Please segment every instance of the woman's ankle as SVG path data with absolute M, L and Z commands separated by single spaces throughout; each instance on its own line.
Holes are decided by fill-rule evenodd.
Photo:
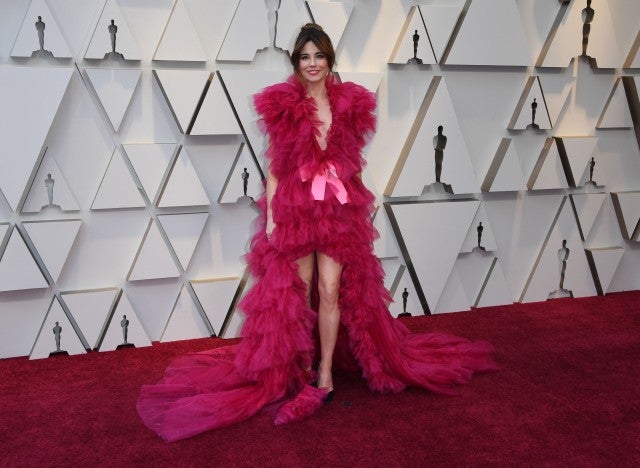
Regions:
M 318 378 L 317 382 L 318 384 L 318 388 L 326 388 L 333 389 L 332 371 L 331 367 L 327 368 L 322 366 L 322 362 L 318 369 Z

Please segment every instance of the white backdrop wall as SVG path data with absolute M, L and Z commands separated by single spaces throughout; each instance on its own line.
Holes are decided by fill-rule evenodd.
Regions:
M 56 350 L 53 327 L 62 325 L 61 349 L 73 354 L 89 348 L 111 350 L 123 339 L 125 314 L 129 342 L 141 346 L 154 342 L 214 335 L 237 336 L 243 315 L 233 306 L 246 287 L 244 256 L 257 212 L 251 199 L 243 196 L 242 172 L 249 170 L 248 196 L 255 198 L 260 192 L 258 161 L 262 165 L 265 143 L 257 128 L 249 96 L 291 73 L 285 50 L 310 13 L 335 38 L 339 79 L 357 81 L 378 93 L 378 131 L 365 151 L 368 166 L 363 177 L 380 202 L 374 221 L 382 237 L 376 243 L 395 302 L 389 306 L 394 316 L 402 312 L 402 291 L 408 291 L 407 311 L 414 315 L 468 310 L 472 307 L 545 300 L 560 284 L 558 252 L 564 239 L 570 250 L 563 286 L 576 297 L 640 288 L 640 162 L 637 97 L 640 73 L 640 4 L 634 0 L 595 0 L 587 52 L 593 60 L 581 58 L 583 1 L 545 2 L 534 0 L 319 0 L 307 3 L 297 0 L 5 0 L 0 3 L 0 295 L 0 357 L 22 356 L 43 357 Z M 432 140 L 439 124 L 447 135 L 442 182 L 451 185 L 451 194 L 435 184 Z M 113 50 L 107 26 L 112 18 L 117 26 L 115 49 L 125 60 L 103 57 Z M 425 64 L 406 64 L 413 54 L 412 32 L 419 28 L 418 56 Z M 44 52 L 38 53 L 37 15 L 44 21 Z M 528 128 L 532 97 L 537 97 L 537 129 Z M 482 249 L 477 248 L 477 226 L 482 221 Z M 593 183 L 588 185 L 590 158 L 595 161 Z

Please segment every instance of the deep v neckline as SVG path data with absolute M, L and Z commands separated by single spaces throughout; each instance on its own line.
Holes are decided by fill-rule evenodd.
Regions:
M 312 96 L 308 95 L 307 97 L 312 103 L 315 110 L 312 115 L 312 126 L 318 131 L 319 135 L 313 134 L 313 138 L 316 142 L 320 151 L 325 152 L 329 144 L 329 137 L 333 124 L 333 116 L 334 112 L 332 104 L 327 91 L 327 98 L 329 114 L 331 120 L 326 127 L 326 132 L 324 135 L 324 149 L 322 143 L 322 128 L 325 123 L 319 116 L 319 108 L 317 100 Z
M 331 117 L 331 121 L 326 126 L 326 131 L 323 138 L 322 132 L 323 126 L 326 124 L 319 118 L 317 110 L 316 111 L 314 117 L 314 128 L 318 130 L 319 135 L 313 135 L 314 139 L 316 142 L 320 150 L 324 152 L 327 148 L 329 144 L 329 138 L 333 125 L 333 112 L 330 104 L 329 109 Z M 324 139 L 324 148 L 322 143 Z
M 324 147 L 323 149 L 322 141 L 319 137 L 315 136 L 314 137 L 315 141 L 321 152 L 325 153 L 327 149 L 329 144 L 329 136 L 331 132 L 333 122 L 331 122 L 328 126 L 326 132 L 324 136 Z M 320 126 L 316 126 L 317 129 L 320 130 Z

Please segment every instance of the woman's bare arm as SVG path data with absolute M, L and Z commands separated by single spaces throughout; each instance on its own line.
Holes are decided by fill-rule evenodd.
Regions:
M 272 172 L 270 166 L 268 169 L 266 184 L 266 199 L 267 203 L 266 224 L 266 234 L 268 238 L 275 227 L 275 224 L 273 220 L 272 207 L 272 199 L 275 192 L 278 184 L 278 180 Z

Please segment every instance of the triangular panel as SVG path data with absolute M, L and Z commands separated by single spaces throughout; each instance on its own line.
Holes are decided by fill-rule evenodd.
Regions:
M 546 132 L 523 132 L 511 139 L 510 145 L 514 145 L 514 149 L 516 150 L 526 183 L 528 184 L 528 179 L 527 174 L 531 174 L 536 166 L 542 151 L 548 151 L 553 143 L 553 139 L 547 137 Z
M 142 60 L 136 42 L 120 9 L 116 0 L 107 0 L 95 28 L 90 42 L 84 57 L 86 59 L 105 59 L 109 58 L 129 60 Z
M 163 93 L 177 124 L 182 132 L 186 133 L 189 128 L 207 83 L 212 77 L 212 72 L 205 70 L 153 70 L 154 75 Z
M 494 192 L 503 191 L 523 191 L 527 189 L 523 175 L 519 157 L 515 146 L 510 138 L 503 138 L 485 176 L 481 189 L 484 191 Z
M 219 77 L 214 73 L 211 82 L 203 102 L 192 129 L 189 133 L 191 135 L 217 135 L 238 134 L 242 133 L 230 104 L 222 87 Z
M 391 314 L 396 317 L 405 312 L 404 302 L 404 298 L 406 295 L 406 313 L 415 316 L 419 316 L 425 314 L 419 300 L 410 276 L 406 273 L 406 267 L 403 266 L 399 271 L 402 275 L 399 280 L 398 285 L 393 296 L 393 301 L 388 307 Z
M 544 67 L 567 67 L 572 58 L 584 54 L 582 45 L 583 17 L 586 1 L 574 1 L 569 4 L 567 12 L 556 30 L 550 31 L 552 41 L 540 65 Z M 617 41 L 616 26 L 612 19 L 608 1 L 594 2 L 592 8 L 596 11 L 591 23 L 586 46 L 586 58 L 593 58 L 597 62 L 597 66 L 601 68 L 617 68 L 622 66 L 624 59 L 621 48 Z
M 176 144 L 125 144 L 123 147 L 149 200 L 155 204 L 159 195 L 160 187 L 176 149 Z
M 463 8 L 464 2 L 458 0 L 457 5 L 421 5 L 420 8 L 425 25 L 428 32 L 431 45 L 435 54 L 436 61 L 439 63 L 452 36 L 455 27 Z
M 116 132 L 118 131 L 136 88 L 141 75 L 141 70 L 137 69 L 129 69 L 121 68 L 117 69 L 87 68 L 85 70 L 90 82 L 98 97 L 103 108 Z
M 471 224 L 460 251 L 463 252 L 470 252 L 474 249 L 489 252 L 497 250 L 497 246 L 489 218 L 488 217 L 483 204 L 481 204 Z
M 54 282 L 56 283 L 79 231 L 82 221 L 78 219 L 71 219 L 68 220 L 24 222 L 23 225 L 28 235 L 35 247 Z
M 106 288 L 82 291 L 64 292 L 61 295 L 64 302 L 91 348 L 96 349 L 110 313 L 111 313 L 119 289 L 113 288 Z
M 576 187 L 586 187 L 586 190 L 590 192 L 599 191 L 603 191 L 604 185 L 599 185 L 596 178 L 603 177 L 603 172 L 596 170 L 598 166 L 598 160 L 596 159 L 597 151 L 591 158 L 587 159 L 587 163 L 582 167 L 579 166 L 583 163 L 582 159 L 575 164 L 577 172 L 574 174 Z M 605 161 L 604 158 L 598 158 L 602 164 Z
M 176 0 L 172 11 L 164 30 L 162 37 L 153 57 L 153 60 L 180 61 L 206 62 L 208 58 L 195 29 L 189 13 L 183 0 Z
M 178 278 L 172 278 L 137 282 L 132 282 L 127 285 L 127 295 L 134 309 L 144 328 L 146 333 L 152 341 L 158 341 L 162 335 L 163 331 L 170 316 L 182 286 L 182 281 Z
M 480 189 L 470 157 L 452 101 L 443 78 L 438 76 L 433 79 L 403 147 L 385 192 L 389 196 L 416 196 L 421 194 L 426 186 L 436 182 L 436 146 L 441 147 L 439 127 L 443 127 L 442 134 L 444 141 L 441 182 L 450 186 L 454 193 L 478 193 Z
M 150 221 L 127 278 L 129 281 L 155 279 L 160 278 L 170 278 L 179 276 L 180 274 L 168 250 L 165 242 L 158 228 L 151 219 Z
M 134 182 L 119 150 L 115 149 L 92 204 L 91 209 L 95 210 L 102 209 L 127 208 L 137 208 L 146 206 L 137 186 Z
M 228 30 L 236 11 L 240 0 L 217 0 L 213 1 L 205 0 L 182 0 L 189 14 L 189 17 L 200 41 L 207 55 L 207 60 L 213 63 L 223 43 Z M 265 16 L 264 22 L 269 21 Z M 252 35 L 247 32 L 247 36 Z
M 449 55 L 446 59 L 446 64 L 467 65 L 526 66 L 532 65 L 532 58 L 524 32 L 524 28 L 517 2 L 510 0 L 485 0 L 471 3 Z
M 486 279 L 483 287 L 476 302 L 475 307 L 484 307 L 513 304 L 513 300 L 512 293 L 509 288 L 507 281 L 500 263 L 496 257 Z
M 121 292 L 121 294 L 106 331 L 102 339 L 99 349 L 101 351 L 111 351 L 116 349 L 120 346 L 134 345 L 136 348 L 147 346 L 151 346 L 151 342 L 144 329 L 136 313 L 124 292 Z
M 44 210 L 79 211 L 79 206 L 58 165 L 53 157 L 47 152 L 44 156 L 21 210 L 22 213 L 32 213 Z
M 530 76 L 528 79 L 520 99 L 517 105 L 511 120 L 507 128 L 515 130 L 521 130 L 529 128 L 545 130 L 546 129 L 551 129 L 552 126 L 540 82 L 537 76 Z
M 551 125 L 555 125 L 566 103 L 570 93 L 573 88 L 575 79 L 571 73 L 566 73 L 558 74 L 553 73 L 537 75 L 538 80 L 543 91 L 546 107 L 549 114 Z
M 459 275 L 461 281 L 464 287 L 465 295 L 468 299 L 468 305 L 475 306 L 483 288 L 490 271 L 493 265 L 495 258 L 491 253 L 481 253 L 475 252 L 471 254 L 461 254 L 456 264 L 456 269 Z
M 184 286 L 181 291 L 160 341 L 165 342 L 197 338 L 203 338 L 211 335 L 191 297 Z
M 84 354 L 86 350 L 67 317 L 56 297 L 54 297 L 50 305 L 33 347 L 30 353 L 30 359 L 39 359 L 49 357 L 51 353 L 61 352 L 65 352 L 70 355 Z
M 268 12 L 264 2 L 257 2 L 254 0 L 240 0 L 240 1 L 226 35 L 217 57 L 217 61 L 239 61 L 252 62 L 257 50 L 263 49 L 269 46 L 270 37 L 269 26 L 267 19 Z M 247 35 L 247 31 L 252 32 Z
M 388 63 L 404 64 L 411 63 L 433 64 L 437 63 L 429 38 L 427 31 L 424 24 L 419 6 L 412 6 L 406 19 Z
M 536 190 L 566 188 L 569 187 L 558 148 L 557 143 L 555 139 L 550 138 L 546 142 L 540 154 L 526 186 L 531 190 Z
M 586 177 L 589 164 L 597 145 L 598 137 L 588 137 L 562 137 L 562 143 L 567 157 L 567 161 L 569 165 L 571 177 L 573 182 L 570 186 L 574 187 L 582 185 L 589 178 Z
M 158 207 L 183 206 L 192 206 L 209 205 L 210 202 L 187 153 L 186 149 L 182 147 L 178 156 L 175 161 L 166 185 L 160 197 Z
M 623 255 L 624 255 L 625 249 L 621 247 L 611 247 L 607 248 L 592 248 L 587 250 L 595 264 L 598 278 L 603 294 L 606 294 Z
M 232 313 L 231 317 L 229 318 L 227 326 L 222 331 L 221 337 L 227 339 L 239 337 L 241 336 L 241 331 L 246 319 L 245 315 L 237 308 Z
M 596 128 L 628 128 L 633 127 L 633 121 L 629 110 L 629 106 L 622 83 L 622 79 L 618 78 L 596 125 Z
M 209 214 L 207 211 L 200 213 L 173 214 L 167 215 L 158 215 L 158 220 L 162 226 L 184 270 L 187 269 L 198 242 L 200 238 Z
M 441 294 L 438 302 L 431 312 L 433 314 L 466 311 L 470 309 L 470 299 L 467 294 L 456 265 L 454 265 Z
M 240 282 L 240 278 L 222 278 L 210 280 L 191 281 L 191 284 L 200 303 L 217 335 L 220 335 L 221 328 L 229 312 Z
M 606 193 L 582 194 L 580 193 L 570 194 L 570 198 L 576 213 L 580 229 L 581 237 L 584 242 L 587 239 L 597 217 L 603 205 L 606 198 Z
M 264 191 L 261 178 L 254 161 L 249 152 L 247 145 L 242 143 L 239 148 L 228 176 L 218 198 L 218 204 L 235 203 L 245 196 L 257 201 L 259 195 Z
M 11 232 L 8 243 L 0 259 L 0 292 L 17 290 L 46 288 L 49 286 L 27 246 L 18 229 L 14 226 Z
M 0 140 L 3 145 L 3 155 L 0 159 L 0 188 L 11 208 L 16 209 L 42 150 L 43 145 L 73 72 L 73 68 L 62 68 L 50 67 L 46 68 L 5 66 L 0 68 L 0 101 L 2 108 L 0 115 Z
M 562 288 L 571 291 L 573 297 L 595 296 L 597 293 L 582 241 L 580 237 L 578 227 L 569 202 L 565 201 L 541 248 L 521 297 L 521 302 L 532 302 L 546 300 L 552 292 L 560 289 L 561 273 L 564 268 L 564 279 Z M 563 240 L 567 240 L 566 245 L 568 253 L 564 267 L 562 259 Z
M 452 202 L 410 202 L 386 203 L 385 207 L 395 230 L 406 263 L 423 307 L 436 305 L 444 288 L 478 208 L 480 202 L 476 200 L 463 200 Z
M 493 254 L 499 257 L 514 300 L 519 298 L 533 265 L 558 212 L 558 208 L 566 196 L 560 191 L 547 191 L 533 194 L 514 194 L 486 197 L 482 203 L 490 218 L 492 228 L 499 250 Z
M 68 58 L 72 57 L 72 53 L 60 29 L 55 17 L 48 6 L 46 0 L 32 0 L 30 4 L 15 42 L 11 54 L 12 57 L 52 56 L 58 58 Z

